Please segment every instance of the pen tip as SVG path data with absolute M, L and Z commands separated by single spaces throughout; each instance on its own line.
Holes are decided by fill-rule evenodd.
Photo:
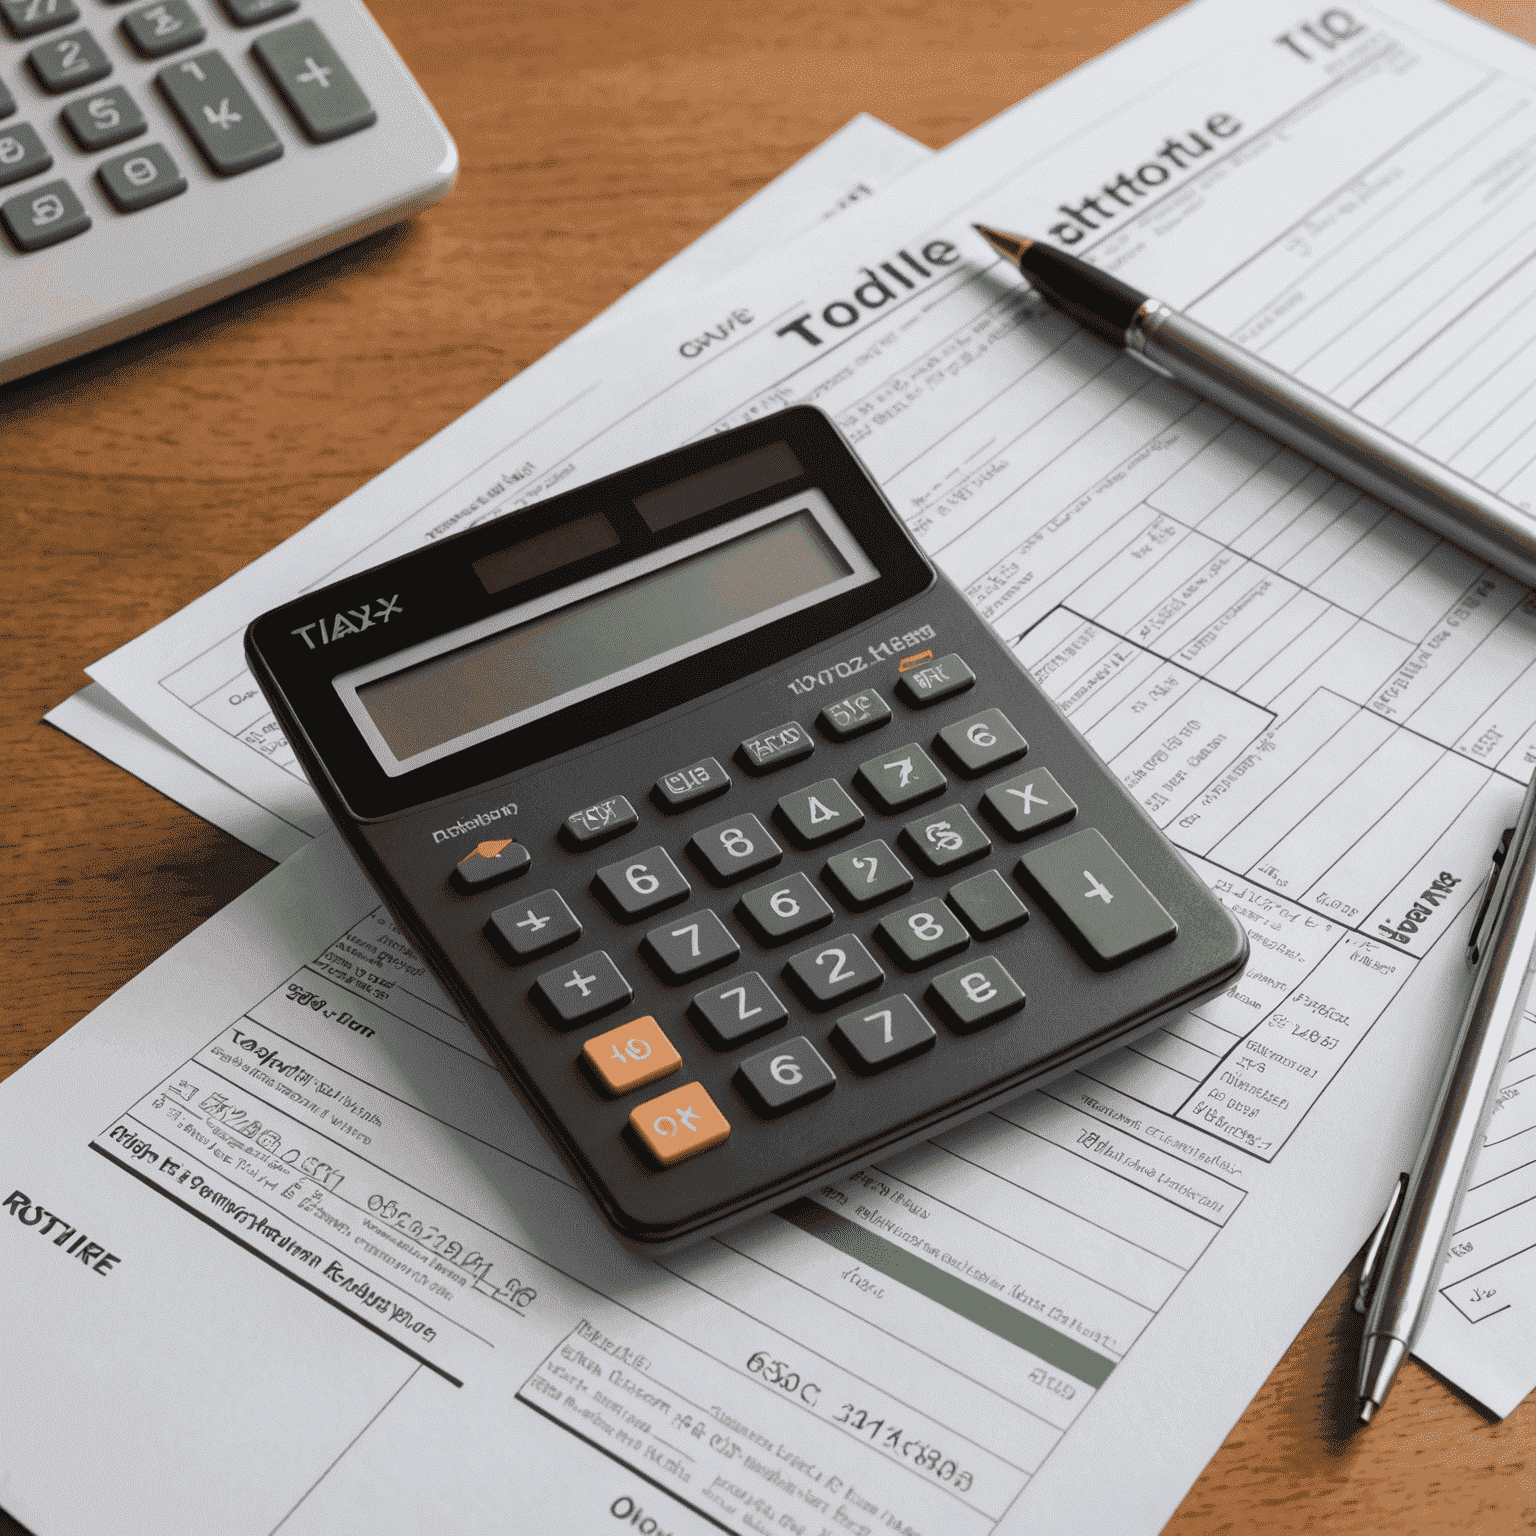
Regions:
M 1359 1423 L 1364 1424 L 1369 1423 L 1378 1405 L 1369 1398 L 1362 1398 L 1360 1402 L 1359 1415 Z
M 973 224 L 973 228 L 980 234 L 1002 255 L 1017 262 L 1034 242 L 1026 237 L 1019 236 L 978 224 Z

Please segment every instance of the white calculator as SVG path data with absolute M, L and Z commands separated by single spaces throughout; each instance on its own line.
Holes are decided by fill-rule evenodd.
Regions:
M 360 0 L 0 0 L 0 383 L 149 328 L 383 228 L 443 198 L 457 175 L 457 149 L 430 104 Z

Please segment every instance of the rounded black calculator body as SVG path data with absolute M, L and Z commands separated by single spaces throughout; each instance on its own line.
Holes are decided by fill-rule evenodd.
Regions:
M 318 791 L 395 915 L 618 1234 L 651 1253 L 699 1238 L 918 1140 L 1126 1042 L 1161 1018 L 1231 985 L 1247 960 L 1246 936 L 959 593 L 928 564 L 827 418 L 804 406 L 690 446 L 319 591 L 258 619 L 246 636 L 249 659 Z

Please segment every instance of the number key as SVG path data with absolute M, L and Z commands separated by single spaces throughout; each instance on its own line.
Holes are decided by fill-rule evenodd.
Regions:
M 723 985 L 701 992 L 691 1002 L 690 1013 L 708 1039 L 719 1048 L 726 1049 L 742 1044 L 782 1025 L 788 1018 L 788 1011 L 758 972 L 748 972 L 729 979 Z
M 877 1001 L 868 1008 L 840 1017 L 832 1033 L 831 1039 L 855 1070 L 865 1073 L 878 1072 L 931 1049 L 937 1038 L 936 1032 L 907 995 L 897 994 Z
M 860 828 L 865 822 L 864 814 L 835 779 L 827 779 L 782 797 L 777 804 L 777 815 L 803 847 L 816 847 Z
M 892 749 L 860 765 L 855 781 L 856 787 L 880 810 L 889 814 L 938 795 L 947 788 L 947 779 L 917 744 L 906 744 Z
M 160 70 L 155 79 L 188 134 L 217 175 L 236 175 L 281 157 L 284 147 L 229 64 L 217 51 L 210 50 Z
M 674 919 L 648 932 L 642 946 L 648 961 L 662 978 L 675 984 L 724 966 L 739 957 L 739 947 L 719 918 L 711 909 L 706 908 Z
M 961 920 L 940 899 L 916 904 L 890 914 L 881 921 L 876 931 L 880 941 L 904 969 L 914 970 L 959 953 L 970 946 L 970 935 Z
M 78 235 L 89 229 L 92 221 L 77 196 L 65 181 L 61 180 L 34 187 L 29 191 L 0 203 L 0 221 L 18 248 L 24 252 L 32 252 Z
M 836 1076 L 808 1039 L 802 1036 L 784 1041 L 743 1061 L 738 1069 L 735 1080 L 753 1107 L 766 1116 L 775 1116 L 809 1103 L 829 1093 L 836 1084 Z
M 486 925 L 485 932 L 503 953 L 515 963 L 550 953 L 579 938 L 583 927 L 557 890 L 549 889 L 493 912 Z
M 716 884 L 727 884 L 774 866 L 782 860 L 782 850 L 756 816 L 748 813 L 700 830 L 687 843 L 688 853 Z
M 156 3 L 128 13 L 122 21 L 122 30 L 140 54 L 149 58 L 159 57 L 203 40 L 207 34 L 186 0 L 158 0 Z
M 0 0 L 0 10 L 12 35 L 18 38 L 29 37 L 78 20 L 80 13 L 73 0 Z
M 885 842 L 876 840 L 833 857 L 822 870 L 822 878 L 851 910 L 861 911 L 912 889 L 913 877 Z
M 19 123 L 0 134 L 0 187 L 40 173 L 52 166 L 53 158 L 33 127 L 26 123 Z
M 991 841 L 962 804 L 957 803 L 905 824 L 902 833 L 902 841 L 928 875 L 937 875 L 971 862 L 990 851 Z
M 941 730 L 936 739 L 940 751 L 965 777 L 975 777 L 1023 757 L 1027 751 L 1027 742 L 1001 710 L 991 707 Z
M 802 872 L 794 873 L 744 894 L 737 907 L 737 913 L 763 945 L 772 946 L 811 932 L 832 920 L 834 912 Z
M 99 93 L 72 101 L 64 107 L 61 117 L 79 146 L 88 151 L 110 147 L 144 132 L 147 126 L 146 118 L 123 87 L 113 87 Z
M 633 921 L 684 900 L 691 892 L 691 886 L 663 848 L 654 847 L 598 870 L 593 882 L 593 889 L 622 921 Z
M 929 1001 L 957 1033 L 968 1033 L 1012 1015 L 1025 1006 L 1025 994 L 997 959 L 992 956 L 984 956 L 934 978 L 926 994 Z
M 681 1067 L 682 1058 L 654 1018 L 647 1015 L 588 1040 L 582 1048 L 582 1057 L 608 1092 L 616 1096 L 660 1079 Z
M 882 968 L 859 940 L 851 934 L 844 934 L 796 955 L 786 964 L 785 975 L 808 1006 L 820 1010 L 875 988 L 885 979 Z
M 104 77 L 111 72 L 112 65 L 99 45 L 88 31 L 82 29 L 48 41 L 34 48 L 28 57 L 33 73 L 44 90 L 52 94 L 57 94 Z

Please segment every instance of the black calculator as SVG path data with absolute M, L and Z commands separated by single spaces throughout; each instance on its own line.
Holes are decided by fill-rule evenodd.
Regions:
M 391 909 L 616 1233 L 645 1252 L 661 1252 L 755 1215 L 1108 1051 L 1235 981 L 1247 960 L 1247 936 L 948 580 L 935 572 L 829 419 L 801 406 L 675 451 L 322 589 L 258 618 L 246 635 L 249 661 L 321 797 Z

